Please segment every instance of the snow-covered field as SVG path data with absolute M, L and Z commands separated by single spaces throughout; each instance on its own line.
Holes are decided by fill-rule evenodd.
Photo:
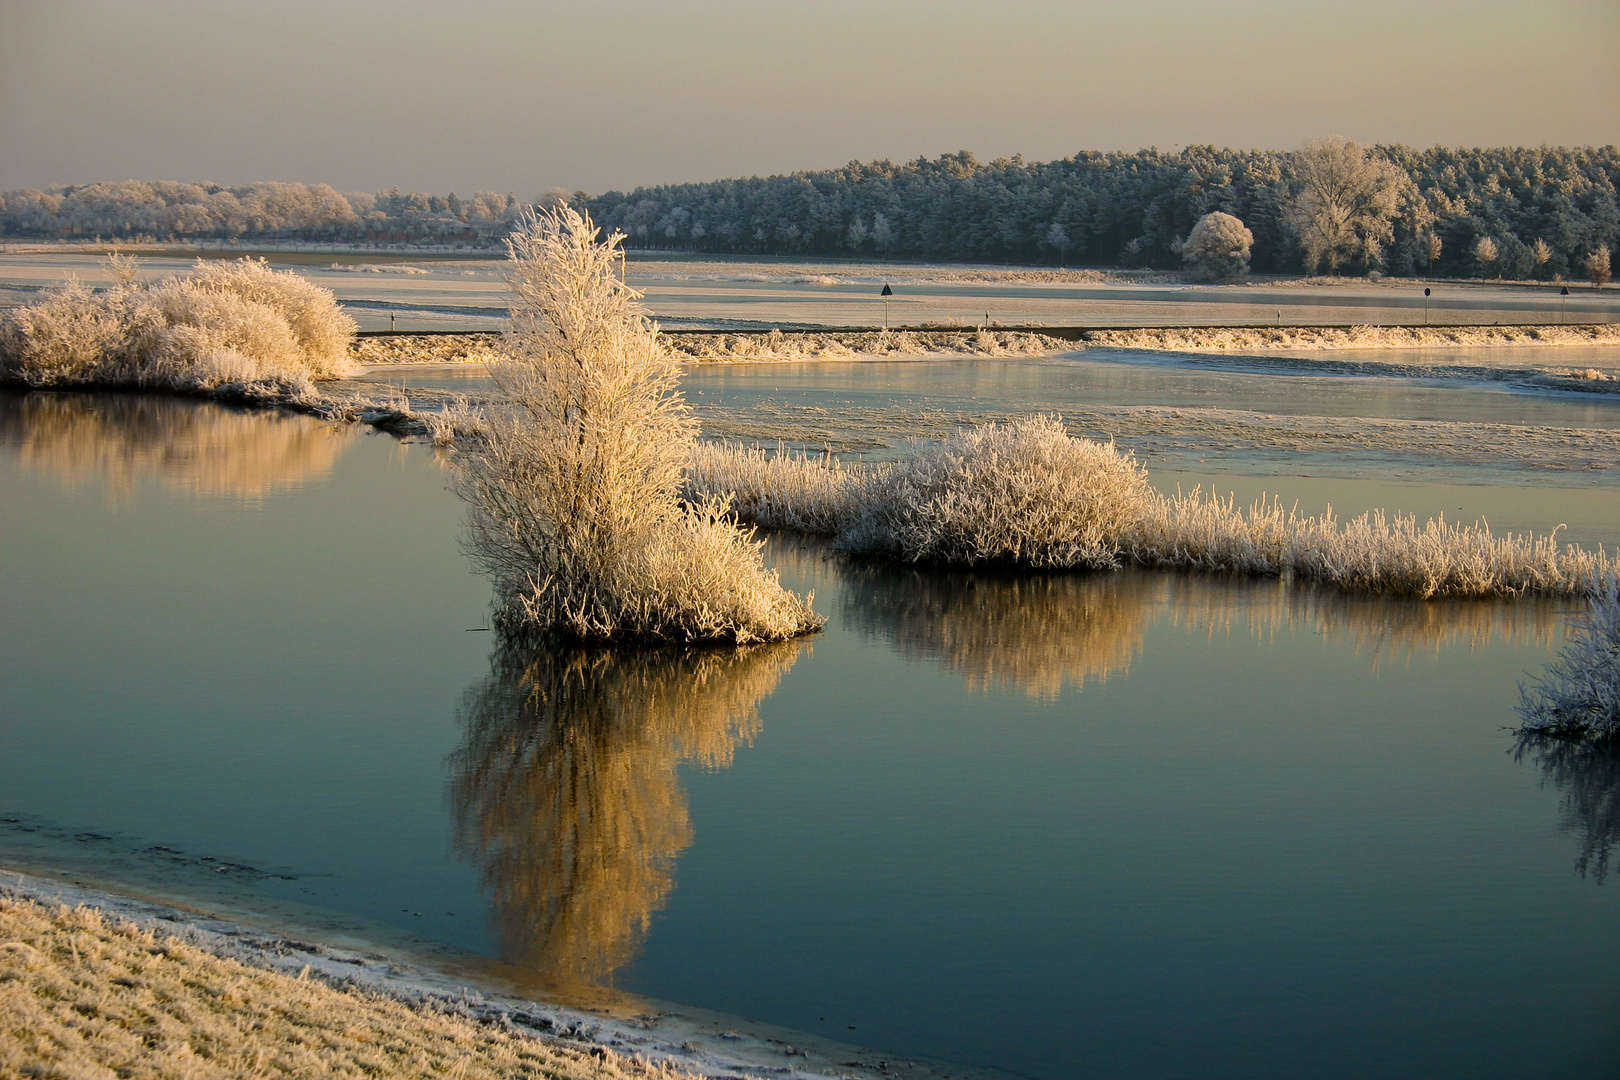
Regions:
M 981 266 L 661 258 L 631 259 L 627 268 L 629 282 L 644 291 L 651 312 L 669 328 L 768 329 L 773 326 L 881 326 L 884 320 L 883 283 L 893 288 L 887 312 L 892 325 L 976 327 L 981 325 L 1190 326 L 1406 325 L 1613 322 L 1620 318 L 1620 290 L 1574 286 L 1566 299 L 1551 285 L 1435 283 L 1426 308 L 1423 281 L 1287 281 L 1231 286 L 1191 286 L 1159 273 Z M 334 292 L 365 329 L 490 329 L 498 327 L 506 312 L 505 265 L 499 260 L 269 254 L 274 266 L 292 266 Z M 91 286 L 111 282 L 98 256 L 85 252 L 0 251 L 0 303 L 14 303 L 72 273 Z M 144 260 L 147 274 L 173 273 L 189 265 L 188 259 L 169 254 Z

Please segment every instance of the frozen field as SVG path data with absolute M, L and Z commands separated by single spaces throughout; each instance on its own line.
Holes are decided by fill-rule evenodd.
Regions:
M 1115 282 L 1094 272 L 988 267 L 649 258 L 630 260 L 629 281 L 644 292 L 652 313 L 670 328 L 752 328 L 778 326 L 878 326 L 885 317 L 879 291 L 886 281 L 895 289 L 888 314 L 893 325 L 1079 325 L 1092 326 L 1425 324 L 1423 282 L 1286 283 L 1239 286 L 1161 285 L 1151 273 Z M 335 293 L 365 329 L 493 329 L 507 313 L 503 264 L 499 259 L 454 260 L 343 257 L 335 269 L 330 255 L 271 255 L 271 262 L 296 268 Z M 1435 324 L 1610 322 L 1620 316 L 1620 290 L 1573 286 L 1566 301 L 1553 285 L 1544 285 L 1434 284 L 1427 317 Z M 94 285 L 111 281 L 97 257 L 89 254 L 0 252 L 0 302 L 13 303 L 71 273 Z M 152 257 L 145 262 L 148 274 L 172 273 L 190 264 L 184 257 Z

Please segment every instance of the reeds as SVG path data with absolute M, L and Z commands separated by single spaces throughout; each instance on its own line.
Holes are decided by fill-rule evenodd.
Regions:
M 515 302 L 506 360 L 494 372 L 509 407 L 490 411 L 477 452 L 465 455 L 456 488 L 470 506 L 468 551 L 494 579 L 499 597 L 496 626 L 511 634 L 545 634 L 585 640 L 645 639 L 750 642 L 785 639 L 820 627 L 807 602 L 781 588 L 750 532 L 738 528 L 724 499 L 681 500 L 680 487 L 697 429 L 676 386 L 679 369 L 660 347 L 657 331 L 620 275 L 619 234 L 601 243 L 589 218 L 564 204 L 521 220 L 509 241 Z
M 337 305 L 332 293 L 290 272 L 272 271 L 262 260 L 244 259 L 229 263 L 198 261 L 193 272 L 142 285 L 128 262 L 113 265 L 119 283 L 97 294 L 73 279 L 35 303 L 16 308 L 0 320 L 0 379 L 39 389 L 94 386 L 155 388 L 194 392 L 214 391 L 227 386 L 274 386 L 288 391 L 307 387 L 309 380 L 342 376 L 352 371 L 349 349 L 356 327 Z
M 1577 324 L 1573 325 L 1437 327 L 1397 326 L 1303 327 L 1173 327 L 1091 331 L 1084 335 L 1089 346 L 1175 351 L 1221 352 L 1279 349 L 1310 350 L 1351 349 L 1398 349 L 1532 345 L 1537 346 L 1584 346 L 1620 343 L 1620 328 L 1612 324 Z
M 1419 524 L 1414 514 L 1389 517 L 1378 510 L 1341 523 L 1329 508 L 1322 516 L 1302 516 L 1276 498 L 1258 500 L 1246 508 L 1196 488 L 1191 493 L 1155 497 L 1152 511 L 1143 517 L 1123 545 L 1133 561 L 1146 566 L 1267 576 L 1284 575 L 1328 585 L 1341 590 L 1418 597 L 1486 597 L 1524 594 L 1585 595 L 1598 589 L 1612 565 L 1606 554 L 1558 544 L 1555 535 L 1494 534 L 1487 524 L 1448 523 L 1443 516 Z
M 1245 507 L 1199 489 L 1169 497 L 1152 491 L 1142 468 L 1111 445 L 1068 436 L 1055 418 L 1032 418 L 1004 425 L 987 425 L 918 450 L 912 459 L 892 466 L 850 467 L 806 456 L 717 444 L 699 449 L 684 483 L 688 499 L 733 499 L 732 514 L 754 525 L 835 536 L 845 552 L 905 562 L 966 566 L 1000 563 L 1035 568 L 1105 568 L 1128 562 L 1143 566 L 1314 581 L 1345 592 L 1417 597 L 1583 596 L 1595 594 L 1616 570 L 1608 554 L 1557 542 L 1555 528 L 1550 535 L 1494 534 L 1487 523 L 1463 524 L 1376 511 L 1342 523 L 1330 509 L 1320 516 L 1305 516 L 1272 497 Z
M 731 512 L 739 519 L 763 528 L 826 536 L 836 535 L 855 509 L 854 484 L 855 474 L 830 454 L 814 455 L 791 452 L 779 445 L 774 451 L 732 443 L 696 443 L 682 483 L 683 498 L 695 503 L 729 496 Z

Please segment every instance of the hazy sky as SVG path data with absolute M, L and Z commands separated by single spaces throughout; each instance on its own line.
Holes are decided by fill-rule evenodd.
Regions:
M 908 0 L 497 2 L 0 0 L 0 189 L 123 178 L 208 180 L 231 184 L 266 179 L 328 182 L 343 190 L 511 191 L 530 198 L 555 185 L 597 193 L 609 188 L 830 167 L 855 159 L 904 159 L 969 149 L 985 159 L 1017 153 L 1044 160 L 1086 149 L 1171 148 L 1188 143 L 1287 149 L 1320 134 L 1417 145 L 1606 144 L 1620 142 L 1620 2 L 1360 2 Z

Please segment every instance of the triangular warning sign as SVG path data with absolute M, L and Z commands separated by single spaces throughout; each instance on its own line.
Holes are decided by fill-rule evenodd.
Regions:
M 884 297 L 888 297 L 893 295 L 893 291 L 887 283 L 885 283 L 881 292 L 880 295 Z

